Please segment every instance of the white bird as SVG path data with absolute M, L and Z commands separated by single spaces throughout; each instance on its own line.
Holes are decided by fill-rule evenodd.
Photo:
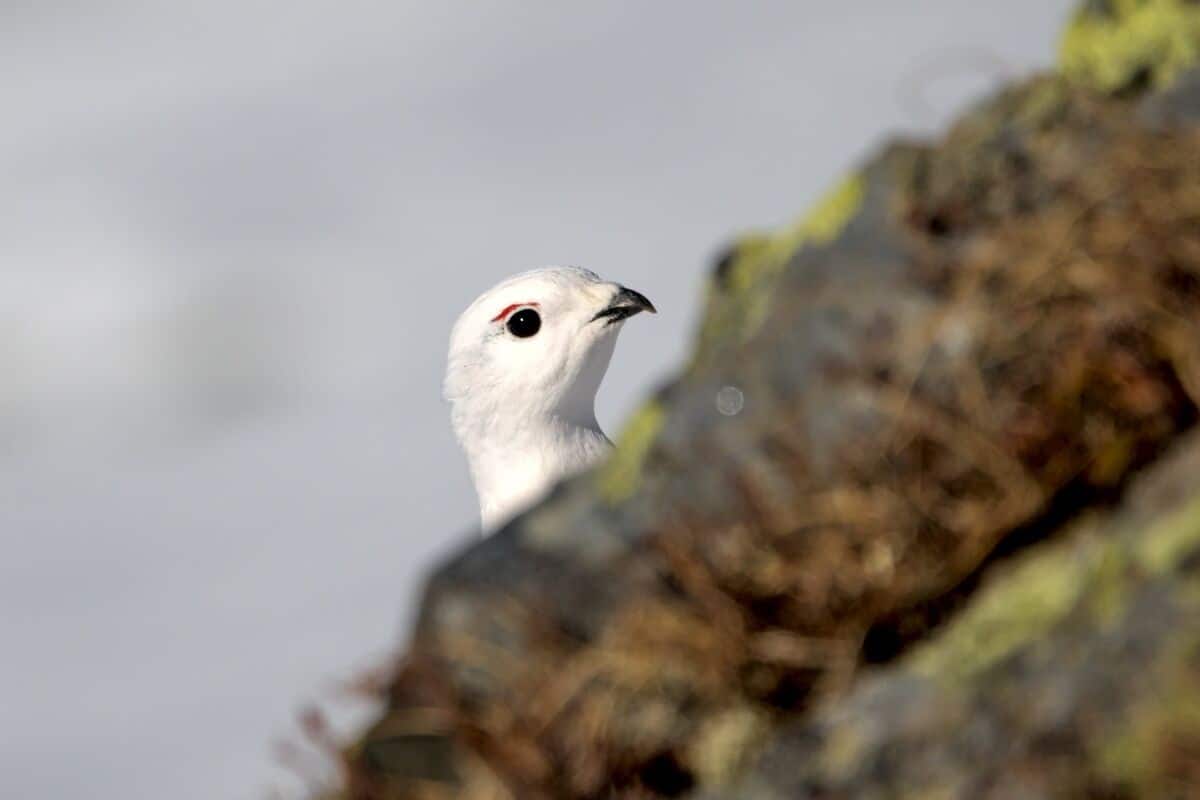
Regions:
M 641 311 L 656 311 L 644 295 L 603 279 L 590 271 L 573 267 L 548 267 L 512 276 L 481 295 L 460 315 L 451 332 L 444 395 L 450 405 L 453 430 L 466 455 L 477 494 L 484 534 L 492 531 L 543 496 L 558 480 L 589 467 L 613 447 L 599 426 L 594 413 L 594 398 L 609 364 L 622 322 Z

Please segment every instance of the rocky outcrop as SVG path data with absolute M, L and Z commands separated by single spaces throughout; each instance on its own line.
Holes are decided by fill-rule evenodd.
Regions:
M 888 669 L 865 670 L 854 690 L 777 731 L 747 776 L 703 794 L 704 800 L 792 800 L 796 798 L 966 797 L 977 798 L 1192 798 L 1200 791 L 1200 493 L 1200 437 L 1192 433 L 1168 459 L 1137 481 L 1118 511 L 1091 513 L 988 575 L 959 614 Z
M 847 178 L 816 210 L 790 229 L 740 240 L 716 265 L 694 356 L 683 372 L 634 415 L 610 463 L 563 486 L 544 504 L 449 561 L 429 581 L 417 630 L 386 694 L 386 711 L 347 753 L 347 797 L 575 798 L 691 796 L 709 798 L 1184 796 L 1200 788 L 1200 444 L 1191 435 L 1200 405 L 1200 74 L 1188 70 L 1200 52 L 1200 6 L 1184 0 L 1086 2 L 1066 34 L 1061 69 L 1010 89 L 968 114 L 938 144 L 896 143 Z

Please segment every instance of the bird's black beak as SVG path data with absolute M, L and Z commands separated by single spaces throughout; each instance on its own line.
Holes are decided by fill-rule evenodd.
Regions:
M 596 321 L 604 318 L 607 326 L 624 320 L 643 311 L 657 313 L 655 308 L 648 298 L 638 292 L 621 286 L 618 292 L 607 307 L 598 312 L 591 320 Z

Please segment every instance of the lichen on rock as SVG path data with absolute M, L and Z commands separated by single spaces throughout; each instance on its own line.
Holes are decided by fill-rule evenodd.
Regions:
M 773 234 L 751 234 L 734 244 L 732 256 L 718 276 L 725 291 L 737 293 L 745 290 L 760 280 L 781 270 L 800 247 L 807 245 L 825 245 L 833 241 L 861 205 L 865 183 L 860 175 L 852 174 L 824 195 L 808 213 L 792 224 Z
M 1092 0 L 1083 4 L 1064 33 L 1060 47 L 1060 63 L 1063 73 L 1069 78 L 1107 92 L 1118 92 L 1142 83 L 1163 87 L 1200 59 L 1200 6 L 1188 0 Z
M 614 455 L 597 471 L 598 492 L 609 503 L 618 503 L 631 495 L 639 482 L 645 457 L 663 424 L 664 410 L 657 401 L 650 401 L 636 410 L 625 425 L 617 439 Z
M 703 326 L 699 335 L 701 350 L 707 341 L 717 338 L 747 339 L 762 324 L 769 306 L 772 282 L 803 247 L 828 245 L 837 237 L 860 208 L 865 195 L 865 181 L 861 175 L 852 173 L 824 195 L 809 212 L 793 223 L 776 232 L 747 234 L 733 244 L 721 258 L 709 287 Z

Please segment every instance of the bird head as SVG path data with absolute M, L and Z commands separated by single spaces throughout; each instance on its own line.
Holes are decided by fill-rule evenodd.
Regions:
M 443 394 L 451 404 L 454 427 L 466 447 L 470 436 L 481 436 L 550 416 L 578 425 L 594 425 L 594 398 L 608 366 L 622 322 L 641 311 L 656 311 L 648 299 L 639 293 L 604 280 L 588 270 L 571 267 L 554 267 L 530 271 L 508 278 L 478 297 L 460 316 L 452 330 Z

